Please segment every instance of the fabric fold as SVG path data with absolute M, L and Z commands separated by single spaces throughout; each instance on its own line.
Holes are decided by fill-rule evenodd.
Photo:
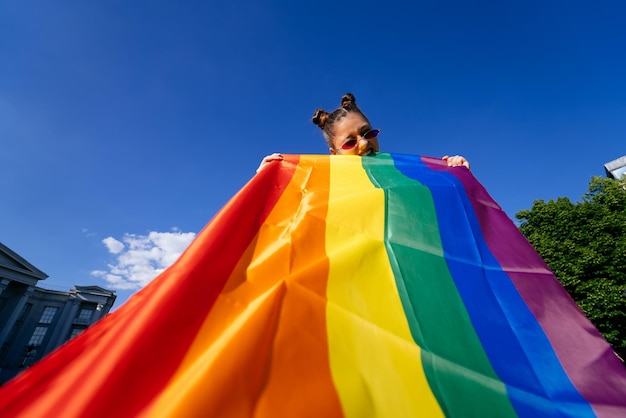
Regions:
M 126 417 L 203 416 L 237 417 L 387 417 L 391 416 L 506 417 L 626 417 L 626 371 L 605 341 L 577 307 L 542 260 L 468 169 L 450 168 L 440 159 L 400 154 L 379 154 L 372 156 L 285 155 L 284 161 L 269 164 L 238 192 L 208 224 L 176 262 L 120 308 L 0 388 L 0 416 Z

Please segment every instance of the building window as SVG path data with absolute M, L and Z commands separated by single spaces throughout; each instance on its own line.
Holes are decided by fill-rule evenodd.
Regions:
M 48 324 L 52 323 L 52 321 L 58 309 L 57 307 L 45 307 L 45 308 L 40 319 L 39 323 L 44 324 Z
M 34 364 L 37 358 L 37 350 L 35 346 L 29 346 L 27 347 L 26 347 L 24 352 L 22 356 L 22 359 L 20 367 L 25 368 L 29 367 L 33 364 Z
M 28 344 L 28 346 L 40 346 L 46 334 L 48 328 L 46 327 L 39 326 L 35 328 L 35 329 Z
M 74 323 L 81 324 L 89 324 L 92 316 L 93 310 L 91 309 L 87 309 L 83 308 L 75 320 Z
M 82 333 L 84 330 L 84 328 L 73 328 L 70 335 L 69 339 L 71 339 Z

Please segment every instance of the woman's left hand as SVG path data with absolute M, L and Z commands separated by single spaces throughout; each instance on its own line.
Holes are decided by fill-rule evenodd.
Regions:
M 466 167 L 469 171 L 470 167 L 470 163 L 462 156 L 458 155 L 450 156 L 446 155 L 441 158 L 446 161 L 449 167 L 463 166 Z

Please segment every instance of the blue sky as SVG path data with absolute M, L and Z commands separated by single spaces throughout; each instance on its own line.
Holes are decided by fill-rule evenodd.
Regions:
M 384 130 L 380 137 L 381 151 L 437 156 L 461 153 L 471 161 L 473 173 L 512 219 L 517 211 L 530 208 L 535 199 L 581 198 L 592 175 L 604 175 L 603 164 L 626 154 L 626 25 L 622 24 L 626 9 L 624 2 L 540 1 L 514 2 L 490 1 L 345 1 L 328 3 L 288 1 L 56 1 L 0 2 L 0 241 L 49 275 L 43 287 L 69 290 L 74 284 L 118 288 L 118 305 L 176 257 L 228 199 L 252 177 L 261 158 L 270 152 L 325 154 L 327 150 L 318 128 L 309 121 L 315 108 L 335 109 L 343 92 L 351 91 L 374 126 Z

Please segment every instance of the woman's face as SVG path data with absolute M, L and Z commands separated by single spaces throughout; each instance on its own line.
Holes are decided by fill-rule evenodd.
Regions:
M 334 148 L 330 148 L 330 153 L 338 155 L 358 155 L 360 156 L 369 155 L 379 151 L 379 144 L 376 136 L 368 140 L 362 136 L 372 129 L 367 120 L 360 114 L 356 112 L 351 112 L 333 124 L 333 135 L 332 141 Z

